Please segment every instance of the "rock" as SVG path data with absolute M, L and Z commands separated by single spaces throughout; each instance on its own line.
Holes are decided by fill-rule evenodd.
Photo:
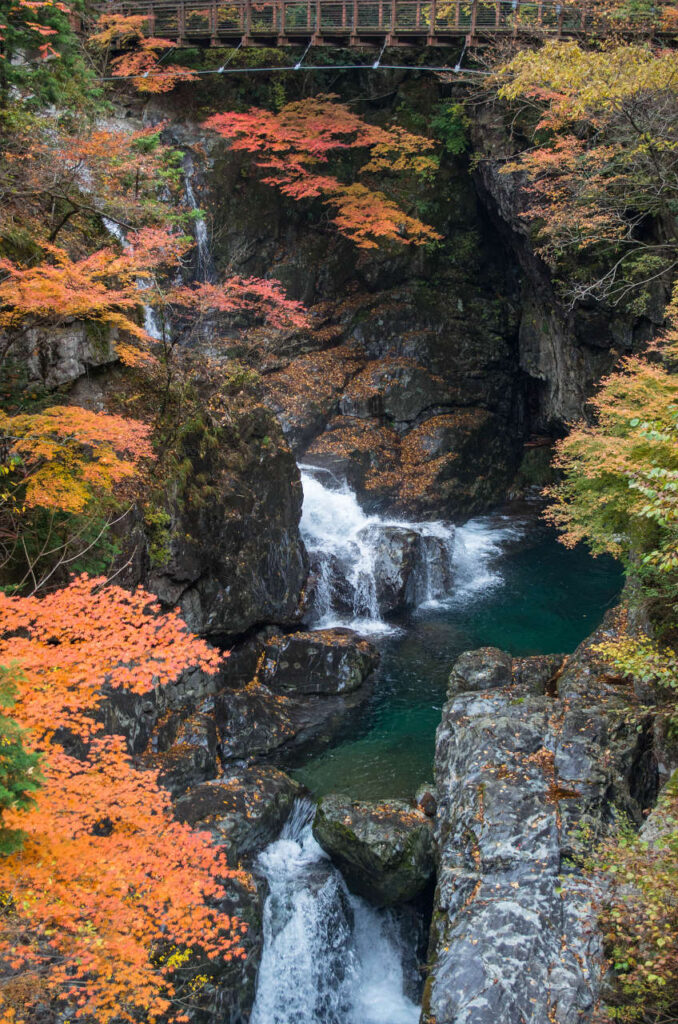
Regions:
M 53 390 L 73 383 L 90 370 L 117 362 L 118 358 L 115 347 L 117 331 L 108 325 L 91 322 L 75 321 L 62 326 L 40 327 L 30 328 L 14 340 L 9 351 L 9 362 L 15 361 L 21 366 L 28 385 Z M 6 336 L 2 333 L 3 345 Z
M 422 810 L 426 817 L 435 818 L 437 807 L 437 797 L 434 784 L 424 783 L 417 791 L 415 795 L 415 805 Z
M 166 730 L 160 730 L 159 742 L 154 743 L 151 737 L 151 748 L 138 760 L 141 767 L 159 771 L 158 781 L 170 791 L 173 797 L 178 797 L 188 789 L 216 775 L 218 770 L 217 757 L 217 732 L 213 714 L 201 712 L 181 722 L 173 722 L 169 728 L 171 741 L 163 734 Z
M 565 660 L 565 655 L 543 655 L 513 659 L 513 678 L 515 683 L 524 688 L 531 694 L 544 694 L 555 679 Z
M 416 585 L 416 574 L 419 562 L 419 538 L 417 533 L 404 527 L 392 526 L 376 528 L 369 526 L 359 532 L 370 545 L 376 544 L 374 572 L 376 581 L 377 601 L 379 610 L 382 615 L 394 614 L 414 604 Z
M 154 731 L 167 712 L 177 712 L 177 721 L 187 718 L 207 699 L 214 695 L 222 684 L 220 673 L 209 675 L 200 669 L 192 668 L 184 671 L 174 680 L 166 684 L 157 686 L 146 694 L 135 694 L 129 691 L 111 687 L 105 689 L 105 699 L 98 713 L 107 732 L 125 735 L 130 753 L 139 754 L 145 750 Z
M 191 473 L 167 485 L 167 528 L 155 539 L 153 563 L 143 582 L 165 605 L 179 605 L 190 629 L 201 634 L 220 638 L 236 636 L 263 622 L 293 623 L 299 618 L 301 594 L 308 568 L 298 529 L 302 498 L 299 470 L 273 414 L 250 396 L 229 405 L 229 419 L 218 427 L 197 422 L 193 431 L 182 433 L 176 454 L 177 463 L 191 465 Z
M 448 681 L 448 696 L 469 691 L 475 692 L 510 685 L 512 681 L 512 658 L 508 653 L 493 647 L 484 647 L 476 650 L 465 652 L 458 658 L 453 667 Z
M 314 632 L 301 632 L 270 637 L 266 640 L 263 659 L 258 675 L 261 682 L 275 692 L 292 695 L 331 695 L 351 692 L 360 687 L 379 662 L 380 654 L 376 647 L 350 630 L 333 629 Z
M 629 714 L 626 693 L 610 684 L 594 650 L 605 634 L 601 628 L 570 658 L 558 680 L 559 697 L 532 694 L 527 685 L 458 693 L 454 688 L 444 708 L 436 745 L 436 786 L 439 796 L 436 831 L 440 859 L 430 947 L 430 973 L 424 997 L 423 1024 L 581 1024 L 592 1021 L 601 990 L 602 941 L 597 929 L 597 890 L 581 869 L 582 862 L 620 816 L 642 821 L 642 811 L 656 792 L 656 770 L 649 753 L 652 728 L 651 715 Z
M 347 714 L 368 697 L 369 687 L 364 686 L 355 691 L 333 696 L 306 696 L 302 698 L 287 697 L 273 692 L 256 681 L 239 690 L 225 691 L 218 696 L 216 703 L 216 719 L 219 738 L 219 755 L 223 763 L 235 760 L 239 761 L 299 749 L 308 745 L 329 742 L 344 721 Z
M 181 821 L 201 830 L 209 830 L 215 842 L 226 850 L 231 864 L 236 865 L 244 858 L 252 858 L 277 838 L 294 802 L 303 792 L 302 787 L 278 769 L 270 766 L 252 766 L 235 769 L 232 774 L 195 786 L 175 803 L 175 816 Z
M 401 801 L 386 801 L 380 804 L 355 801 L 344 795 L 328 795 L 320 801 L 313 825 L 313 835 L 341 871 L 350 889 L 378 906 L 390 906 L 411 900 L 425 888 L 432 878 L 434 869 L 434 850 L 430 823 L 424 814 Z

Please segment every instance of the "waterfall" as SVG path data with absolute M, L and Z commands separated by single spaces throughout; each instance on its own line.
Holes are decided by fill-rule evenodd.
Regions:
M 144 324 L 144 328 L 149 336 L 155 340 L 162 340 L 162 327 L 158 319 L 156 310 L 149 303 L 143 303 Z M 123 228 L 116 222 L 102 215 L 102 220 L 105 227 L 109 234 L 116 238 L 125 249 L 128 244 Z M 136 283 L 140 291 L 148 290 L 152 285 L 148 282 L 139 278 Z
M 339 871 L 335 869 L 313 837 L 311 827 L 315 807 L 310 800 L 298 800 L 278 840 L 269 845 L 258 858 L 258 866 L 268 881 L 269 891 L 264 910 L 264 945 L 251 1024 L 418 1024 L 420 1009 L 405 995 L 405 976 L 396 920 L 390 912 L 373 910 L 364 900 L 350 894 Z
M 437 602 L 449 595 L 454 575 L 455 529 L 448 523 L 406 521 L 366 514 L 360 507 L 355 494 L 345 482 L 337 483 L 331 475 L 307 466 L 301 466 L 304 498 L 300 530 L 310 557 L 315 577 L 313 618 L 315 626 L 350 625 L 364 633 L 389 630 L 382 618 L 387 615 Z
M 523 530 L 514 517 L 494 516 L 474 519 L 457 528 L 446 522 L 406 521 L 365 514 L 347 483 L 336 480 L 330 472 L 302 464 L 301 472 L 304 497 L 300 530 L 312 564 L 312 625 L 317 628 L 346 625 L 364 634 L 394 631 L 383 619 L 406 610 L 459 605 L 497 586 L 503 577 L 496 563 L 507 541 L 521 537 Z
M 214 271 L 209 242 L 206 222 L 198 204 L 193 187 L 194 165 L 190 155 L 185 158 L 184 165 L 185 174 L 184 178 L 186 197 L 189 204 L 193 210 L 198 212 L 194 222 L 194 229 L 197 252 L 197 261 L 195 279 L 202 282 L 209 282 L 214 280 Z

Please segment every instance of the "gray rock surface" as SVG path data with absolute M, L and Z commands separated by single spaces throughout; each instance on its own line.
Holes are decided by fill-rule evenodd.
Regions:
M 378 803 L 351 800 L 348 796 L 331 794 L 321 799 L 313 824 L 314 836 L 342 873 L 350 889 L 379 906 L 391 906 L 411 900 L 423 890 L 432 878 L 434 867 L 434 853 L 431 824 L 424 813 L 402 801 L 389 800 Z
M 512 657 L 500 649 L 492 647 L 484 647 L 463 653 L 454 664 L 448 682 L 448 696 L 469 691 L 478 691 L 510 685 L 512 681 Z
M 439 797 L 436 831 L 439 853 L 439 868 L 430 947 L 430 971 L 421 1021 L 430 1024 L 579 1024 L 591 1020 L 599 998 L 602 949 L 596 927 L 595 890 L 580 870 L 582 859 L 621 815 L 639 821 L 656 794 L 656 767 L 651 756 L 651 714 L 640 718 L 629 710 L 625 693 L 611 685 L 591 646 L 605 636 L 605 626 L 571 656 L 558 680 L 558 696 L 534 695 L 529 684 L 496 688 L 496 677 L 486 677 L 495 688 L 452 694 L 444 708 L 436 746 L 436 785 Z

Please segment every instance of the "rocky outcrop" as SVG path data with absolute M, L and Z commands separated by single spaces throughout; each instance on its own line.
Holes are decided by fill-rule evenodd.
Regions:
M 615 624 L 609 621 L 567 660 L 556 679 L 542 659 L 517 659 L 514 682 L 501 686 L 498 674 L 486 673 L 490 689 L 478 690 L 481 674 L 469 671 L 469 664 L 488 664 L 488 652 L 463 656 L 453 672 L 454 682 L 436 738 L 436 783 L 439 800 L 435 832 L 440 856 L 432 929 L 430 971 L 421 1020 L 438 1024 L 577 1024 L 591 1020 L 599 999 L 603 948 L 596 926 L 595 890 L 581 871 L 582 858 L 620 816 L 640 823 L 643 809 L 651 804 L 656 792 L 657 773 L 651 750 L 652 710 L 628 707 L 628 693 L 607 675 L 593 648 Z M 458 683 L 467 675 L 475 687 L 462 692 Z M 492 654 L 494 668 L 501 664 L 497 653 Z
M 391 906 L 411 900 L 424 890 L 433 877 L 434 855 L 431 825 L 425 813 L 401 801 L 389 800 L 378 804 L 351 800 L 348 796 L 332 794 L 321 798 L 313 824 L 313 835 L 340 870 L 350 889 L 378 906 Z
M 448 695 L 464 692 L 486 690 L 509 685 L 512 681 L 512 657 L 505 652 L 493 647 L 485 647 L 475 650 L 466 652 L 460 656 L 453 668 L 448 681 Z
M 375 646 L 348 629 L 330 629 L 314 632 L 299 632 L 283 635 L 269 635 L 266 639 L 258 676 L 261 682 L 274 692 L 289 695 L 333 695 L 352 692 L 360 687 L 379 662 L 379 652 Z
M 118 357 L 114 347 L 118 331 L 107 325 L 93 322 L 75 321 L 58 327 L 32 327 L 10 342 L 4 334 L 0 334 L 0 350 L 7 352 L 4 362 L 4 372 L 8 381 L 14 376 L 28 387 L 44 388 L 49 391 L 72 384 L 90 371 L 115 363 Z
M 254 400 L 232 405 L 228 421 L 216 430 L 198 422 L 177 440 L 177 461 L 190 467 L 189 475 L 168 486 L 166 513 L 169 521 L 155 547 L 156 553 L 145 583 L 167 606 L 179 605 L 189 627 L 195 632 L 220 638 L 236 636 L 263 622 L 291 623 L 299 617 L 301 595 L 308 568 L 298 530 L 302 498 L 299 472 L 272 413 Z
M 531 409 L 531 429 L 538 433 L 544 430 L 562 430 L 564 426 L 584 415 L 586 403 L 602 377 L 609 373 L 621 355 L 641 350 L 662 324 L 667 296 L 664 284 L 659 280 L 649 287 L 649 299 L 642 313 L 597 302 L 592 298 L 569 305 L 558 293 L 549 269 L 535 251 L 529 221 L 522 216 L 529 203 L 522 176 L 503 173 L 502 169 L 515 154 L 515 145 L 499 111 L 479 107 L 473 129 L 473 138 L 478 158 L 475 177 L 481 201 L 496 223 L 508 258 L 516 261 L 520 269 L 520 322 L 518 336 L 519 366 L 525 374 Z M 561 268 L 560 278 L 567 278 L 567 268 Z
M 369 678 L 379 661 L 379 652 L 372 644 L 348 629 L 333 629 L 314 632 L 301 631 L 284 634 L 271 626 L 235 648 L 227 663 L 225 687 L 215 700 L 219 755 L 223 764 L 296 751 L 311 744 L 321 744 L 330 740 L 350 712 L 361 704 L 370 694 Z
M 363 687 L 353 692 L 332 696 L 288 697 L 275 693 L 255 680 L 239 690 L 222 692 L 216 700 L 216 718 L 219 740 L 218 751 L 223 763 L 285 754 L 309 745 L 329 742 L 343 724 L 348 714 L 365 700 L 369 694 L 369 687 Z
M 178 819 L 198 829 L 209 831 L 215 842 L 224 848 L 232 864 L 253 858 L 278 836 L 295 800 L 303 793 L 303 788 L 278 769 L 270 766 L 250 766 L 194 787 L 175 803 L 175 813 Z

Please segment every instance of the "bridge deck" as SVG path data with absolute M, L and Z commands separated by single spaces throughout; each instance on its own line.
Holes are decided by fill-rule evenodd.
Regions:
M 586 34 L 594 29 L 595 8 L 547 0 L 259 0 L 118 0 L 107 9 L 148 16 L 150 34 L 169 39 L 179 45 L 290 45 L 308 42 L 333 45 L 451 45 L 466 37 L 476 38 L 488 35 L 527 33 L 559 37 Z

